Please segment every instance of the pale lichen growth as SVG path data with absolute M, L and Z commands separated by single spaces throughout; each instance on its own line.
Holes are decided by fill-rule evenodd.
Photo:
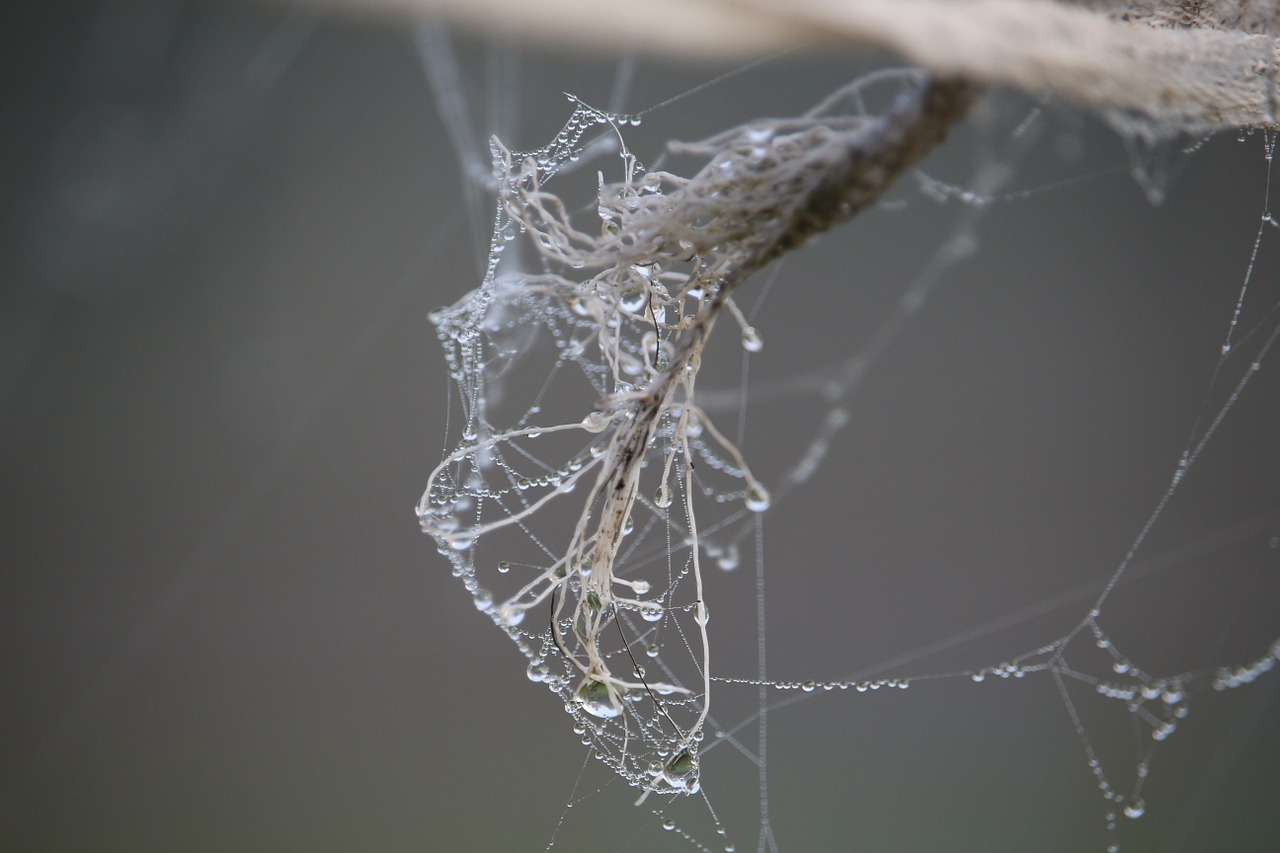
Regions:
M 853 84 L 797 119 L 755 121 L 698 143 L 672 146 L 707 161 L 691 178 L 643 169 L 621 140 L 620 118 L 580 105 L 552 146 L 520 154 L 493 142 L 499 202 L 490 268 L 482 286 L 452 307 L 433 314 L 468 412 L 462 442 L 433 472 L 417 510 L 423 529 L 436 539 L 483 609 L 512 636 L 530 659 L 531 672 L 558 692 L 583 727 L 615 748 L 596 751 L 632 784 L 645 790 L 687 794 L 697 790 L 697 745 L 709 710 L 712 680 L 695 495 L 695 458 L 739 485 L 742 504 L 751 513 L 769 509 L 769 492 L 697 402 L 696 383 L 704 349 L 717 319 L 726 309 L 743 325 L 743 347 L 759 350 L 761 340 L 732 303 L 732 292 L 759 268 L 875 202 L 894 180 L 935 146 L 972 103 L 978 89 L 964 80 L 937 80 L 911 70 L 897 75 L 902 92 L 883 115 L 843 114 L 839 108 L 862 84 Z M 496 365 L 514 352 L 502 339 L 532 323 L 546 324 L 558 337 L 565 361 L 579 361 L 602 394 L 566 422 L 552 426 L 496 427 L 486 412 Z M 524 528 L 544 507 L 582 485 L 586 493 L 576 519 L 550 554 L 512 594 L 496 597 L 478 579 L 474 544 L 505 528 Z M 649 598 L 652 583 L 620 571 L 619 556 L 639 509 L 665 514 L 675 506 L 683 516 L 693 599 L 677 606 L 671 589 Z M 547 179 L 579 155 L 585 134 L 593 127 L 614 135 L 621 154 L 623 181 L 598 184 L 595 225 L 579 227 L 564 200 L 546 188 Z M 698 645 L 695 673 L 688 680 L 644 675 L 632 651 L 631 616 L 657 623 L 673 612 L 687 622 L 682 642 Z M 592 444 L 537 480 L 519 475 L 509 459 L 528 455 L 521 443 L 546 434 L 571 432 L 589 436 Z M 537 253 L 539 271 L 499 272 L 504 248 L 522 235 Z M 543 606 L 551 613 L 545 634 L 524 633 L 527 613 Z M 659 473 L 653 492 L 640 486 L 645 469 Z M 564 676 L 546 672 L 547 659 L 559 659 Z

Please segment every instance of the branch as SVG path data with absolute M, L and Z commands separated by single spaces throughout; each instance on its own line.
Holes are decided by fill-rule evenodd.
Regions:
M 1280 42 L 1275 36 L 1280 16 L 1272 0 L 1203 0 L 1192 5 L 1165 0 L 779 0 L 633 0 L 619 4 L 585 0 L 339 0 L 319 1 L 354 8 L 432 13 L 491 36 L 526 39 L 595 52 L 635 51 L 698 60 L 755 56 L 800 45 L 839 51 L 852 46 L 889 50 L 932 72 L 1039 93 L 1053 91 L 1083 106 L 1096 108 L 1151 137 L 1237 128 L 1277 128 Z

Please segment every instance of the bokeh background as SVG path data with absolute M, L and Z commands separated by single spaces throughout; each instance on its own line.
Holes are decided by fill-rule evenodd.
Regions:
M 476 285 L 489 202 L 468 206 L 463 165 L 423 69 L 421 31 L 406 19 L 342 17 L 301 5 L 159 0 L 107 3 L 57 1 L 8 10 L 0 148 L 0 848 L 17 851 L 286 850 L 690 850 L 586 755 L 557 702 L 522 676 L 523 660 L 473 606 L 415 522 L 411 508 L 445 444 L 446 373 L 426 314 Z M 1262 327 L 1212 379 L 1264 208 L 1268 169 L 1262 136 L 1166 146 L 1137 160 L 1168 174 L 1166 201 L 1155 208 L 1130 173 L 1135 153 L 1095 120 L 1048 103 L 1042 136 L 1002 200 L 980 219 L 978 254 L 954 268 L 874 366 L 822 471 L 764 518 L 770 673 L 788 679 L 933 673 L 994 663 L 1058 637 L 1078 619 L 1155 507 L 1198 418 L 1211 418 L 1276 320 L 1279 233 L 1266 226 L 1240 329 Z M 923 682 L 891 695 L 819 694 L 769 714 L 770 810 L 781 850 L 1103 850 L 1103 807 L 1054 684 L 1044 677 L 977 686 L 964 679 Z M 1273 355 L 1248 387 L 1146 543 L 1102 620 L 1138 663 L 1164 674 L 1256 657 L 1280 634 L 1280 381 Z M 796 462 L 824 407 L 794 381 L 859 350 L 935 254 L 962 207 L 927 200 L 909 184 L 888 205 L 785 263 L 756 318 L 767 345 L 753 360 L 745 449 L 766 482 Z M 1157 751 L 1145 792 L 1149 813 L 1120 827 L 1123 850 L 1271 850 L 1280 831 L 1280 699 L 1274 674 L 1233 695 L 1197 694 L 1181 730 Z M 459 98 L 482 136 L 495 128 L 520 148 L 544 143 L 569 113 L 562 91 L 636 111 L 713 79 L 727 67 L 569 57 L 457 36 Z M 648 115 L 632 147 L 651 160 L 666 138 L 695 139 L 754 116 L 795 114 L 871 65 L 872 57 L 793 57 L 767 63 Z M 755 578 L 751 562 L 710 579 L 721 674 L 755 673 Z M 739 850 L 756 849 L 756 768 L 726 749 L 707 757 L 703 783 Z M 1086 726 L 1118 786 L 1128 788 L 1145 735 L 1118 709 L 1075 692 Z M 991 140 L 973 132 L 927 166 L 933 174 L 963 182 L 1032 107 L 998 94 Z M 725 688 L 715 702 L 727 725 L 754 713 L 754 691 Z M 730 346 L 708 379 L 732 391 L 743 357 Z M 922 657 L 915 651 L 966 631 L 982 636 Z M 697 801 L 671 808 L 694 829 L 707 813 Z

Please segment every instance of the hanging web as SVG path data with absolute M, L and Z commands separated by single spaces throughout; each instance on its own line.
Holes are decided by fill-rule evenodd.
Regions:
M 1108 620 L 1109 602 L 1123 582 L 1157 571 L 1147 559 L 1151 538 L 1265 365 L 1279 331 L 1275 293 L 1254 281 L 1258 256 L 1275 225 L 1266 202 L 1234 309 L 1222 318 L 1218 355 L 1202 405 L 1165 486 L 1100 580 L 859 670 L 818 673 L 796 663 L 795 677 L 778 678 L 766 663 L 763 518 L 824 472 L 857 410 L 852 404 L 927 303 L 975 252 L 982 219 L 993 209 L 1060 190 L 1056 184 L 1028 190 L 1013 185 L 1018 166 L 1044 147 L 1046 118 L 1039 107 L 979 116 L 967 144 L 982 152 L 976 169 L 954 181 L 881 157 L 928 102 L 931 81 L 911 70 L 867 74 L 797 117 L 752 121 L 694 143 L 673 143 L 662 156 L 689 165 L 686 173 L 646 167 L 627 145 L 640 117 L 612 112 L 570 97 L 570 119 L 547 146 L 522 152 L 491 142 L 496 207 L 486 269 L 479 287 L 432 316 L 451 376 L 452 445 L 430 477 L 417 514 L 481 612 L 518 647 L 528 679 L 548 690 L 591 755 L 630 787 L 663 827 L 699 849 L 731 849 L 748 837 L 762 849 L 789 849 L 769 822 L 768 718 L 780 708 L 825 694 L 899 693 L 915 683 L 1050 683 L 1100 800 L 1105 849 L 1120 850 L 1123 820 L 1143 817 L 1154 750 L 1182 727 L 1197 694 L 1244 687 L 1274 667 L 1280 647 L 1271 637 L 1251 637 L 1254 653 L 1207 667 L 1143 659 L 1141 636 Z M 758 290 L 738 304 L 752 275 L 774 288 L 779 258 L 827 227 L 876 202 L 889 216 L 951 214 L 908 285 L 827 360 L 729 392 L 731 370 L 716 370 L 713 358 L 732 366 L 766 358 L 758 306 L 779 297 Z M 758 830 L 725 825 L 704 782 L 713 761 L 745 758 L 757 780 Z M 1010 647 L 996 657 L 956 658 L 956 651 L 1017 624 L 1055 611 L 1068 612 L 1036 644 Z M 747 446 L 746 409 L 776 400 L 800 413 L 786 442 Z M 1166 191 L 1169 162 L 1188 156 L 1169 142 L 1135 153 L 1134 171 L 1151 196 Z M 770 597 L 820 594 L 820 587 L 789 583 L 784 559 L 769 559 Z M 850 150 L 875 166 L 874 185 L 848 190 Z M 859 640 L 857 626 L 813 624 L 814 642 Z M 836 537 L 849 505 L 813 519 L 813 537 Z M 716 576 L 753 563 L 755 578 L 733 591 Z M 1270 510 L 1231 543 L 1280 528 Z M 1109 727 L 1119 719 L 1134 745 L 1116 748 Z M 922 672 L 917 662 L 946 658 L 958 666 Z M 832 570 L 853 571 L 857 557 L 844 550 Z M 671 816 L 690 798 L 704 818 Z M 1268 534 L 1264 558 L 1274 568 L 1277 541 Z M 825 340 L 796 347 L 826 353 Z M 1269 187 L 1272 140 L 1264 140 Z M 743 614 L 743 588 L 756 599 Z M 901 174 L 897 194 L 880 195 Z M 496 661 L 490 679 L 508 678 Z

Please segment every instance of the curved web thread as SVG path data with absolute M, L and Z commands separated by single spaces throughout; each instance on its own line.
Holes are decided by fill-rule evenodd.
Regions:
M 1243 279 L 1199 414 L 1167 485 L 1118 565 L 1101 581 L 886 661 L 861 673 L 830 680 L 788 680 L 725 677 L 715 680 L 791 692 L 796 696 L 762 705 L 760 711 L 719 736 L 728 738 L 767 713 L 826 692 L 851 690 L 860 693 L 946 679 L 965 679 L 977 683 L 1048 676 L 1055 687 L 1103 801 L 1108 853 L 1121 851 L 1120 817 L 1136 821 L 1147 813 L 1144 790 L 1158 745 L 1172 737 L 1189 714 L 1196 693 L 1229 691 L 1252 684 L 1280 662 L 1280 637 L 1259 646 L 1256 656 L 1230 664 L 1165 673 L 1146 671 L 1104 627 L 1106 602 L 1122 583 L 1149 575 L 1194 554 L 1174 552 L 1143 564 L 1136 560 L 1193 469 L 1266 364 L 1280 335 L 1280 302 L 1262 307 L 1248 329 L 1241 329 L 1241 319 L 1267 231 L 1277 226 L 1270 208 L 1274 135 L 1262 134 L 1266 163 L 1263 208 Z M 909 676 L 885 676 L 917 661 L 1056 610 L 1090 600 L 1082 618 L 1066 634 L 1002 661 L 969 669 Z M 828 397 L 843 397 L 856 391 L 857 380 L 897 332 L 904 316 L 924 299 L 938 275 L 962 255 L 954 247 L 971 245 L 977 215 L 962 216 L 952 235 L 863 353 L 850 360 L 845 381 L 826 386 Z M 1129 770 L 1115 770 L 1116 760 L 1105 761 L 1082 710 L 1082 690 L 1125 709 L 1137 741 Z M 967 188 L 948 186 L 926 175 L 919 180 L 923 193 L 938 200 L 956 199 L 977 210 L 1013 195 L 1000 196 L 998 182 L 987 181 L 980 178 Z M 1280 519 L 1272 509 L 1181 550 L 1204 553 L 1275 530 Z M 818 461 L 825 453 L 832 420 L 842 426 L 847 417 L 843 406 L 834 409 L 809 451 Z M 789 474 L 793 483 L 813 467 L 802 463 Z M 1280 546 L 1280 537 L 1272 535 L 1266 547 L 1273 552 Z M 1236 348 L 1247 340 L 1251 346 L 1244 356 Z
M 1100 606 L 1126 570 L 1183 477 L 1175 480 L 1090 612 L 1069 635 L 995 665 L 929 676 L 853 678 L 822 682 L 712 677 L 701 557 L 736 565 L 738 542 L 753 529 L 738 524 L 746 509 L 763 511 L 771 499 L 711 416 L 715 400 L 693 395 L 696 369 L 654 408 L 643 395 L 680 354 L 680 337 L 709 302 L 730 229 L 721 227 L 705 195 L 680 206 L 682 219 L 670 220 L 672 203 L 691 183 L 667 173 L 648 173 L 627 149 L 619 128 L 636 121 L 573 101 L 575 113 L 551 145 L 531 152 L 511 152 L 494 142 L 495 176 L 501 188 L 488 272 L 482 287 L 454 306 L 434 314 L 466 419 L 462 442 L 434 472 L 418 513 L 482 609 L 512 638 L 528 660 L 529 676 L 555 692 L 593 753 L 641 792 L 677 796 L 699 791 L 701 757 L 743 727 L 708 724 L 713 681 L 813 693 L 844 689 L 864 692 L 942 677 L 1018 679 L 1049 672 L 1058 688 L 1106 800 L 1138 818 L 1149 756 L 1139 761 L 1136 784 L 1122 796 L 1102 768 L 1066 683 L 1083 683 L 1105 697 L 1121 701 L 1159 743 L 1186 714 L 1186 695 L 1204 680 L 1197 673 L 1151 676 L 1119 654 L 1099 623 Z M 946 270 L 972 251 L 977 216 L 996 199 L 1006 175 L 1002 167 L 986 170 L 963 191 L 922 175 L 925 193 L 966 203 L 966 216 L 891 317 L 863 351 L 820 379 L 831 408 L 798 464 L 782 476 L 777 499 L 817 471 L 861 379 Z M 747 126 L 686 148 L 725 170 L 723 152 L 763 161 L 780 137 L 859 130 L 869 120 L 858 109 L 842 119 L 812 114 L 789 124 Z M 549 180 L 610 143 L 620 159 L 621 184 L 598 182 L 594 212 L 569 209 L 545 188 Z M 1066 648 L 1084 631 L 1109 656 L 1116 678 L 1101 679 L 1066 664 Z M 1255 362 L 1184 457 L 1184 473 L 1257 371 L 1276 335 L 1272 329 Z M 1274 663 L 1275 645 L 1255 661 L 1219 670 L 1214 686 L 1224 688 L 1250 682 Z M 534 390 L 507 381 L 516 364 L 542 359 L 548 379 Z M 543 523 L 549 506 L 581 503 L 587 497 L 566 548 L 566 526 Z M 729 298 L 723 308 L 740 321 L 744 349 L 758 351 L 761 338 Z M 609 502 L 610 474 L 628 471 L 631 502 Z M 651 432 L 637 434 L 621 425 L 645 404 L 651 406 Z M 503 265 L 527 239 L 536 263 Z M 763 725 L 759 753 L 763 802 L 767 799 Z M 776 849 L 765 818 L 760 845 Z M 1107 812 L 1114 846 L 1115 811 Z M 703 745 L 708 727 L 717 739 Z

